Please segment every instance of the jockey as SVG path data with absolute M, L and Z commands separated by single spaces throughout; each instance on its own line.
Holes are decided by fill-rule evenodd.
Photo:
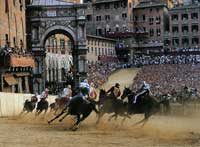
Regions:
M 142 95 L 148 94 L 149 96 L 150 90 L 150 85 L 148 84 L 144 81 L 143 80 L 142 85 L 138 93 L 135 97 L 133 103 L 135 104 L 137 100 L 137 98 L 140 96 L 144 96 Z
M 41 101 L 42 100 L 46 100 L 48 98 L 48 94 L 49 90 L 50 89 L 46 88 L 45 89 L 40 96 Z
M 82 100 L 84 100 L 87 104 L 90 103 L 87 99 L 89 95 L 90 85 L 89 86 L 88 82 L 86 78 L 84 81 L 79 84 L 79 93 L 71 98 L 67 105 L 69 106 L 70 104 L 79 99 L 82 98 Z
M 66 89 L 65 87 L 63 90 L 63 94 L 62 92 L 61 98 L 71 99 L 72 95 L 71 85 L 68 85 Z
M 93 82 L 91 82 L 90 85 L 90 90 L 89 95 L 90 99 L 95 100 L 97 97 L 97 93 Z
M 82 97 L 85 102 L 88 103 L 90 102 L 86 99 L 89 97 L 90 87 L 90 86 L 87 79 L 85 79 L 82 83 L 81 81 L 79 85 L 80 91 L 82 93 L 83 97 Z
M 116 83 L 114 87 L 113 85 L 107 92 L 109 94 L 109 98 L 118 98 L 121 94 L 120 88 L 120 84 L 118 83 Z

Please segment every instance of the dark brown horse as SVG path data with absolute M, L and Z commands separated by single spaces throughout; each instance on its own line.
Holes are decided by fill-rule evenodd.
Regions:
M 148 121 L 149 117 L 158 112 L 161 110 L 161 104 L 165 105 L 167 100 L 158 101 L 154 98 L 150 96 L 139 97 L 137 100 L 137 102 L 135 104 L 133 103 L 135 95 L 136 94 L 129 89 L 130 88 L 125 88 L 121 97 L 123 99 L 127 97 L 128 99 L 128 113 L 131 114 L 144 114 L 144 119 L 135 124 L 138 124 L 143 123 L 143 125 Z
M 99 123 L 101 118 L 102 118 L 104 114 L 109 113 L 107 114 L 114 113 L 113 115 L 109 117 L 109 122 L 114 116 L 115 118 L 116 120 L 118 116 L 122 116 L 123 118 L 122 123 L 123 125 L 123 123 L 127 117 L 130 118 L 130 117 L 127 112 L 128 104 L 123 102 L 122 100 L 115 98 L 110 98 L 107 94 L 105 90 L 101 89 L 100 91 L 99 98 L 99 113 L 98 117 L 97 124 Z
M 38 99 L 35 95 L 31 97 L 31 100 L 26 99 L 24 105 L 22 112 L 19 114 L 22 115 L 25 113 L 27 114 L 28 113 L 33 112 L 34 108 L 35 109 L 37 101 L 38 101 Z
M 79 123 L 89 116 L 93 110 L 97 113 L 99 113 L 95 106 L 97 105 L 95 104 L 91 102 L 92 103 L 87 103 L 83 100 L 82 96 L 78 94 L 79 95 L 74 96 L 70 101 L 70 102 L 63 111 L 52 119 L 53 120 L 48 121 L 49 124 L 63 115 L 65 115 L 58 121 L 62 121 L 67 115 L 75 115 L 77 119 L 76 123 L 73 125 L 72 130 L 77 130 L 78 128 Z
M 38 102 L 36 110 L 36 115 L 34 116 L 38 116 L 40 114 L 44 111 L 44 117 L 48 109 L 49 104 L 47 100 L 46 99 L 42 99 Z

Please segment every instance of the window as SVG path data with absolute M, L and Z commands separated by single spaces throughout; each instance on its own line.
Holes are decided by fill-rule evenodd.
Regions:
M 192 19 L 198 19 L 198 13 L 192 13 L 191 16 Z
M 172 45 L 174 46 L 178 46 L 179 44 L 179 39 L 178 38 L 174 38 L 173 40 L 172 38 Z
M 134 16 L 134 21 L 138 21 L 138 16 Z
M 188 14 L 182 14 L 182 20 L 188 20 Z
M 95 48 L 95 54 L 97 57 L 97 48 Z
M 130 9 L 132 5 L 130 1 L 129 3 L 129 7 Z
M 143 21 L 147 20 L 146 19 L 145 15 L 142 15 L 142 16 Z
M 22 0 L 19 0 L 20 8 L 21 12 L 22 11 L 23 5 Z
M 115 9 L 119 8 L 119 3 L 114 3 L 114 7 Z
M 98 4 L 96 7 L 96 10 L 100 10 L 101 8 L 100 4 L 99 6 Z
M 174 21 L 178 21 L 178 16 L 179 15 L 175 14 L 171 16 L 171 20 Z
M 105 15 L 105 20 L 110 20 L 110 15 Z
M 86 20 L 88 21 L 92 21 L 92 15 L 86 15 Z
M 15 47 L 16 45 L 16 39 L 17 38 L 13 37 L 13 43 Z
M 178 26 L 173 26 L 172 29 L 173 34 L 174 33 L 178 33 L 179 31 Z
M 154 29 L 150 29 L 150 36 L 154 36 Z
M 96 16 L 96 21 L 101 21 L 101 16 Z
M 9 7 L 8 0 L 5 0 L 5 12 L 8 13 L 9 11 Z
M 127 6 L 127 3 L 125 2 L 121 2 L 121 6 L 124 8 L 128 7 Z
M 125 19 L 127 18 L 127 14 L 126 13 L 122 13 L 122 18 Z
M 161 30 L 159 29 L 157 29 L 157 36 L 160 36 L 161 34 Z
M 5 34 L 5 39 L 7 46 L 9 43 L 9 39 L 8 34 Z
M 110 7 L 110 5 L 109 4 L 105 4 L 105 9 L 109 9 Z
M 15 7 L 16 3 L 16 0 L 13 0 L 13 4 Z
M 154 21 L 154 18 L 149 18 L 149 25 L 153 25 Z
M 197 38 L 192 38 L 192 44 L 194 45 L 198 45 L 199 43 L 199 38 L 195 37 Z
M 156 17 L 156 24 L 160 24 L 161 20 L 160 16 L 158 17 Z

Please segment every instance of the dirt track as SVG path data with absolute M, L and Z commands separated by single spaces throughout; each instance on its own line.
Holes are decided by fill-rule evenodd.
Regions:
M 105 116 L 101 123 L 97 126 L 95 126 L 96 116 L 94 112 L 89 118 L 80 125 L 80 129 L 75 132 L 70 131 L 69 129 L 73 122 L 73 118 L 69 117 L 61 123 L 56 122 L 51 125 L 47 125 L 47 120 L 51 118 L 51 115 L 47 116 L 44 120 L 40 118 L 34 119 L 34 116 L 31 114 L 21 118 L 16 117 L 10 118 L 0 118 L 0 147 L 80 147 L 123 147 L 200 147 L 200 118 L 195 117 L 185 118 L 181 117 L 159 116 L 160 115 L 153 116 L 144 128 L 132 126 L 134 123 L 142 119 L 141 115 L 132 116 L 131 120 L 127 120 L 123 126 L 120 125 L 121 119 L 120 117 L 117 121 L 114 120 L 110 122 L 107 121 L 108 116 Z M 125 70 L 118 72 L 114 73 L 109 79 L 108 83 L 103 87 L 107 89 L 116 82 L 120 82 L 122 88 L 125 84 L 127 87 L 132 80 L 135 72 L 134 70 Z

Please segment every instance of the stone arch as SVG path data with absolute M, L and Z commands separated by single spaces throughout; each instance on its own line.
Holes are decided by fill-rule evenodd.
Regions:
M 66 27 L 67 26 L 54 25 L 56 26 L 53 26 L 49 28 L 45 31 L 41 37 L 41 41 L 40 44 L 43 48 L 45 43 L 45 42 L 48 37 L 54 34 L 58 34 L 59 33 L 63 34 L 67 36 L 72 40 L 74 46 L 77 41 L 76 35 L 75 34 L 71 29 Z

